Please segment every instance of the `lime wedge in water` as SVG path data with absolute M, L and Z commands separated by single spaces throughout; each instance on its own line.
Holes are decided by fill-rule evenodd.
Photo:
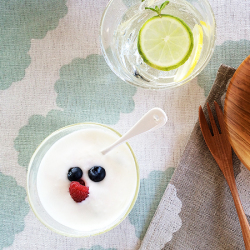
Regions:
M 138 41 L 138 50 L 145 63 L 156 69 L 161 70 L 168 71 L 177 68 L 186 62 L 190 55 L 192 51 L 193 47 L 193 36 L 192 32 L 185 22 L 178 18 L 173 16 L 169 15 L 162 14 L 161 16 L 156 16 L 151 18 L 144 23 L 139 32 Z
M 203 30 L 201 26 L 197 24 L 196 24 L 193 29 L 194 43 L 194 47 L 193 51 L 190 56 L 188 60 L 180 67 L 178 69 L 175 76 L 174 81 L 179 81 L 183 80 L 189 76 L 191 74 L 195 67 L 200 57 L 202 49 L 203 43 Z

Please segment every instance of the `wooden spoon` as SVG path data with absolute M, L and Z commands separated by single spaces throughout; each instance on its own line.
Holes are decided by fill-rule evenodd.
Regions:
M 233 76 L 229 84 L 228 90 L 227 90 L 224 108 L 224 115 L 226 126 L 228 133 L 230 143 L 236 154 L 242 163 L 250 170 L 250 54 L 241 64 L 236 71 Z

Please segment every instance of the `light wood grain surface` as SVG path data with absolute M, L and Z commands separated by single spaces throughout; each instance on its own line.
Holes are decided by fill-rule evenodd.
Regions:
M 250 54 L 242 63 L 238 68 L 235 73 L 230 82 L 227 92 L 225 102 L 224 113 L 227 130 L 229 134 L 229 139 L 232 146 L 235 152 L 243 164 L 250 170 Z

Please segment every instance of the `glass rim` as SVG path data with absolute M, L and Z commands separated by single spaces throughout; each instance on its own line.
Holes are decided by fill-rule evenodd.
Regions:
M 115 75 L 116 75 L 122 80 L 136 87 L 139 87 L 144 89 L 157 90 L 166 90 L 175 88 L 193 80 L 207 65 L 211 58 L 215 49 L 216 33 L 217 26 L 214 13 L 210 4 L 207 0 L 201 0 L 207 4 L 208 10 L 212 17 L 212 26 L 213 34 L 211 35 L 210 46 L 209 50 L 202 65 L 197 69 L 191 73 L 188 77 L 181 81 L 177 82 L 172 82 L 165 85 L 160 83 L 154 85 L 154 84 L 151 85 L 143 84 L 135 78 L 133 79 L 128 75 L 126 75 L 126 77 L 114 67 L 110 61 L 103 44 L 103 23 L 104 23 L 107 12 L 108 11 L 111 4 L 118 0 L 109 0 L 109 1 L 104 10 L 101 17 L 99 34 L 100 40 L 100 45 L 103 56 L 106 62 Z
M 130 151 L 135 163 L 137 177 L 136 180 L 136 187 L 133 199 L 125 213 L 119 218 L 115 220 L 114 225 L 112 222 L 110 226 L 102 230 L 88 231 L 90 232 L 71 229 L 78 232 L 82 232 L 84 234 L 77 234 L 77 235 L 73 233 L 71 234 L 55 228 L 48 223 L 43 220 L 40 216 L 36 209 L 31 197 L 30 192 L 29 183 L 30 183 L 29 179 L 33 161 L 36 156 L 39 152 L 41 148 L 49 139 L 63 131 L 68 129 L 72 127 L 88 125 L 94 125 L 103 127 L 110 130 L 116 134 L 120 137 L 123 136 L 119 132 L 112 128 L 107 125 L 99 123 L 93 122 L 84 122 L 82 123 L 78 123 L 65 126 L 53 132 L 44 139 L 38 146 L 34 152 L 31 158 L 28 166 L 27 175 L 26 188 L 27 186 L 27 196 L 30 207 L 35 215 L 41 223 L 52 231 L 61 235 L 69 237 L 80 238 L 99 235 L 107 232 L 111 230 L 120 224 L 128 215 L 134 206 L 138 196 L 140 184 L 140 174 L 138 162 L 136 157 L 131 147 L 128 142 L 125 143 Z M 46 212 L 48 215 L 47 211 L 43 208 Z M 53 220 L 55 219 L 51 217 Z M 61 223 L 57 221 L 59 224 Z

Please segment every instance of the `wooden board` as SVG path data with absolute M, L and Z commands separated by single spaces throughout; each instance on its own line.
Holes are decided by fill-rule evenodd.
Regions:
M 226 96 L 224 108 L 224 116 L 227 129 L 231 145 L 238 157 L 245 166 L 250 170 L 250 54 L 242 63 L 236 71 L 231 80 L 227 91 Z

